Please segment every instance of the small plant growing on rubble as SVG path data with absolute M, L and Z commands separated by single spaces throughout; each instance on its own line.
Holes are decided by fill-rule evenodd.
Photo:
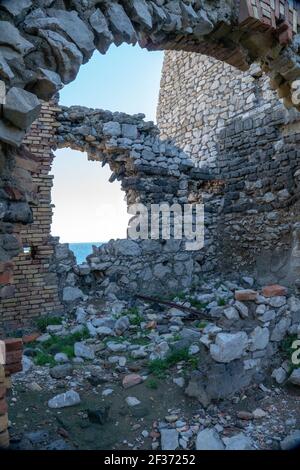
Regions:
M 130 323 L 131 325 L 140 326 L 143 320 L 143 317 L 141 316 L 137 307 L 132 307 L 134 308 L 131 308 L 126 311 L 126 315 L 128 315 L 130 320 Z
M 205 303 L 193 298 L 189 298 L 189 301 L 192 307 L 198 310 L 205 309 L 208 304 L 209 303 Z
M 148 379 L 145 383 L 146 386 L 150 389 L 154 390 L 158 388 L 158 382 L 154 379 Z
M 39 349 L 37 354 L 34 359 L 36 364 L 41 366 L 46 364 L 55 365 L 55 361 L 53 355 L 59 352 L 65 353 L 69 358 L 74 357 L 74 344 L 83 340 L 89 338 L 89 333 L 87 328 L 85 328 L 81 331 L 65 336 L 58 336 L 52 335 L 50 339 L 39 345 Z
M 52 355 L 48 353 L 41 351 L 39 351 L 35 357 L 34 360 L 36 365 L 41 366 L 43 366 L 48 365 L 53 366 L 56 364 L 54 359 Z
M 203 320 L 198 322 L 197 321 L 196 327 L 200 329 L 203 329 L 207 326 L 208 322 Z
M 185 362 L 189 364 L 189 361 L 194 358 L 191 358 L 188 353 L 188 348 L 183 348 L 178 350 L 174 350 L 169 353 L 165 359 L 157 359 L 150 361 L 149 368 L 150 372 L 159 377 L 164 378 L 167 370 L 175 365 L 180 362 Z
M 220 298 L 217 300 L 218 306 L 225 306 L 226 304 L 226 300 L 224 298 Z
M 37 319 L 36 321 L 36 325 L 39 330 L 43 333 L 46 331 L 47 326 L 52 325 L 61 325 L 63 320 L 62 319 L 61 317 L 54 317 L 48 316 L 44 316 L 42 317 Z

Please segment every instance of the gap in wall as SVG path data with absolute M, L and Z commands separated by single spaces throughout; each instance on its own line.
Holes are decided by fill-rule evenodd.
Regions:
M 101 163 L 88 161 L 87 156 L 70 149 L 57 150 L 52 170 L 54 177 L 54 187 L 52 191 L 52 201 L 55 206 L 52 227 L 52 235 L 60 237 L 60 242 L 68 242 L 77 256 L 77 261 L 81 263 L 92 250 L 92 244 L 99 244 L 113 239 L 125 238 L 129 217 L 120 184 L 116 181 L 111 185 L 108 181 L 111 173 L 108 167 L 101 168 Z M 129 114 L 145 113 L 147 120 L 156 121 L 156 110 L 158 101 L 163 60 L 163 52 L 156 52 L 150 53 L 138 46 L 134 47 L 124 44 L 119 47 L 112 46 L 105 56 L 95 52 L 89 62 L 81 68 L 76 80 L 64 88 L 60 93 L 60 104 L 67 106 L 78 105 L 92 108 L 107 109 L 114 112 L 125 112 Z
M 111 172 L 108 166 L 102 167 L 100 162 L 88 161 L 87 153 L 66 149 L 60 149 L 55 152 L 55 157 L 51 173 L 54 177 L 52 192 L 52 201 L 54 205 L 51 232 L 52 236 L 59 236 L 62 243 L 70 243 L 79 263 L 84 261 L 85 257 L 92 252 L 92 244 L 99 245 L 112 239 L 125 238 L 129 217 L 127 213 L 127 205 L 124 199 L 125 194 L 121 189 L 121 183 L 117 181 L 109 182 Z

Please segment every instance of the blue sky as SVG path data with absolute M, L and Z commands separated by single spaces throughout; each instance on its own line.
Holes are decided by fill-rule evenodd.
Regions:
M 143 112 L 148 120 L 156 120 L 156 107 L 158 98 L 163 57 L 163 52 L 149 52 L 137 46 L 133 47 L 125 44 L 119 47 L 112 46 L 104 57 L 96 51 L 88 64 L 82 66 L 76 80 L 64 88 L 60 94 L 61 103 L 67 106 L 75 104 L 96 108 L 125 112 L 132 114 Z
M 123 193 L 118 182 L 108 183 L 110 172 L 108 167 L 102 168 L 100 163 L 88 161 L 85 154 L 67 149 L 57 151 L 52 170 L 54 177 L 54 186 L 52 192 L 52 201 L 55 206 L 52 227 L 52 234 L 61 237 L 61 242 L 75 242 L 106 241 L 111 238 L 125 238 L 128 218 Z M 60 103 L 67 106 L 77 105 L 125 112 L 131 114 L 144 112 L 147 120 L 155 120 L 163 58 L 163 52 L 149 52 L 137 47 L 123 45 L 118 48 L 113 45 L 105 56 L 95 53 L 89 63 L 81 67 L 80 71 L 75 81 L 65 87 L 60 93 Z

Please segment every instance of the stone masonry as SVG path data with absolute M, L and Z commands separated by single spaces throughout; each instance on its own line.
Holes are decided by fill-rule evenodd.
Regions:
M 180 0 L 172 1 L 158 0 L 147 2 L 143 0 L 86 2 L 53 0 L 19 1 L 1 2 L 0 42 L 1 54 L 1 77 L 7 86 L 7 96 L 0 128 L 0 138 L 3 142 L 14 145 L 20 145 L 27 129 L 37 116 L 40 109 L 38 98 L 48 100 L 64 85 L 75 79 L 81 65 L 88 61 L 95 49 L 105 54 L 112 43 L 119 45 L 123 43 L 134 44 L 138 43 L 149 50 L 166 49 L 191 51 L 206 54 L 231 64 L 242 70 L 247 70 L 250 64 L 258 60 L 264 65 L 264 71 L 271 73 L 275 85 L 285 96 L 287 103 L 292 104 L 293 83 L 300 75 L 298 60 L 299 3 L 290 0 L 240 1 L 223 0 L 219 2 L 192 0 Z
M 269 80 L 263 77 L 259 67 L 252 67 L 249 73 L 239 72 L 228 65 L 204 56 L 179 52 L 167 52 L 162 77 L 158 121 L 163 137 L 172 137 L 190 156 L 196 165 L 203 169 L 207 169 L 225 184 L 224 194 L 218 218 L 217 236 L 220 250 L 219 270 L 234 269 L 242 264 L 264 281 L 280 280 L 290 283 L 299 277 L 298 233 L 299 227 L 298 187 L 299 183 L 299 140 L 300 136 L 299 113 L 286 110 L 281 101 L 270 88 Z
M 5 190 L 0 195 L 1 211 L 1 297 L 12 296 L 12 268 L 9 262 L 20 250 L 20 224 L 32 223 L 32 210 L 29 203 L 34 194 L 30 188 L 30 172 L 19 165 L 22 160 L 22 148 L 16 151 L 15 146 L 20 146 L 29 126 L 37 117 L 41 109 L 39 99 L 49 100 L 61 86 L 75 79 L 81 65 L 87 62 L 96 48 L 104 54 L 112 43 L 119 44 L 125 42 L 150 49 L 184 50 L 203 53 L 229 63 L 242 70 L 246 70 L 252 62 L 261 61 L 263 71 L 271 76 L 272 86 L 278 89 L 287 106 L 292 106 L 293 83 L 299 77 L 298 46 L 299 7 L 297 2 L 284 0 L 256 2 L 243 1 L 201 2 L 197 0 L 168 2 L 164 0 L 156 0 L 147 3 L 143 0 L 90 2 L 86 4 L 73 0 L 69 2 L 58 0 L 33 0 L 0 2 L 0 40 L 1 78 L 5 84 L 7 93 L 0 124 L 1 156 L 1 188 L 5 185 L 10 188 L 9 193 Z M 26 174 L 26 185 L 21 173 Z
M 57 276 L 49 271 L 49 264 L 54 252 L 53 242 L 50 237 L 50 228 L 52 219 L 51 190 L 53 177 L 49 174 L 53 158 L 50 144 L 55 133 L 55 118 L 57 111 L 56 104 L 44 104 L 39 119 L 31 127 L 30 132 L 25 138 L 21 165 L 32 175 L 33 185 L 30 189 L 34 192 L 34 197 L 30 203 L 33 217 L 33 223 L 29 225 L 23 225 L 20 229 L 20 235 L 24 251 L 14 258 L 13 278 L 10 283 L 14 288 L 13 292 L 1 300 L 0 309 L 1 324 L 5 324 L 8 331 L 12 328 L 17 327 L 24 320 L 29 321 L 44 314 L 60 309 L 61 305 L 58 298 L 57 285 Z M 24 183 L 28 180 L 27 174 L 22 172 Z M 22 157 L 17 157 L 17 161 Z
M 168 52 L 166 56 L 163 74 L 158 115 L 162 136 L 154 125 L 143 120 L 143 115 L 130 116 L 123 114 L 74 106 L 70 108 L 44 105 L 42 116 L 27 137 L 27 154 L 39 162 L 38 170 L 31 165 L 38 193 L 31 203 L 35 223 L 27 229 L 22 228 L 23 244 L 33 248 L 31 254 L 23 254 L 16 260 L 15 283 L 11 282 L 16 292 L 3 302 L 3 321 L 9 325 L 12 320 L 30 319 L 36 315 L 61 310 L 57 292 L 63 301 L 63 288 L 80 289 L 85 293 L 101 291 L 106 296 L 143 292 L 149 294 L 175 292 L 199 282 L 203 273 L 241 268 L 251 273 L 256 270 L 264 282 L 284 280 L 292 284 L 299 276 L 298 236 L 297 171 L 298 113 L 285 110 L 258 67 L 251 69 L 251 73 L 242 73 L 221 62 L 195 54 Z M 164 244 L 159 241 L 132 242 L 127 241 L 111 242 L 90 255 L 87 265 L 77 268 L 69 253 L 49 237 L 51 217 L 51 178 L 48 174 L 56 147 L 67 147 L 87 152 L 88 158 L 110 166 L 112 173 L 111 181 L 120 179 L 128 204 L 140 202 L 145 204 L 165 202 L 174 203 L 205 202 L 205 248 L 195 255 L 185 251 L 179 242 Z M 29 294 L 28 286 L 35 289 L 36 297 L 29 296 L 28 310 L 24 310 Z M 32 281 L 23 275 L 30 271 Z M 41 139 L 42 149 L 37 139 Z

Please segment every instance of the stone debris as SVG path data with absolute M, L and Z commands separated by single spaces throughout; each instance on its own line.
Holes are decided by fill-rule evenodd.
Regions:
M 235 299 L 242 302 L 245 301 L 255 301 L 257 297 L 257 292 L 253 290 L 249 289 L 245 289 L 243 290 L 239 290 L 235 291 Z
M 164 450 L 176 450 L 179 446 L 179 440 L 178 433 L 176 429 L 161 429 L 160 434 L 161 432 L 161 449 Z
M 26 382 L 26 389 L 42 394 L 49 389 L 57 393 L 63 386 L 70 391 L 53 396 L 48 403 L 49 409 L 58 409 L 79 404 L 88 393 L 101 398 L 103 405 L 95 402 L 95 406 L 86 412 L 89 422 L 104 428 L 109 421 L 109 409 L 111 402 L 120 407 L 122 417 L 130 412 L 132 429 L 137 433 L 135 444 L 128 440 L 125 447 L 145 445 L 154 450 L 198 449 L 243 450 L 263 448 L 267 449 L 285 446 L 285 438 L 297 428 L 298 420 L 290 421 L 282 409 L 283 403 L 278 397 L 283 391 L 286 383 L 293 387 L 299 387 L 297 367 L 291 374 L 290 360 L 282 354 L 281 341 L 300 324 L 284 306 L 291 305 L 291 310 L 297 311 L 298 305 L 294 298 L 286 295 L 284 305 L 272 308 L 276 316 L 263 324 L 260 319 L 268 312 L 269 305 L 265 300 L 277 298 L 261 296 L 258 287 L 256 300 L 237 301 L 233 298 L 239 283 L 228 283 L 225 305 L 217 307 L 223 312 L 211 321 L 187 319 L 185 312 L 177 308 L 159 308 L 143 301 L 136 301 L 133 308 L 131 301 L 104 301 L 100 308 L 93 305 L 92 298 L 77 301 L 70 312 L 64 315 L 60 325 L 48 325 L 41 341 L 41 336 L 35 335 L 37 342 L 26 345 L 24 359 L 31 361 L 27 374 L 17 374 L 14 380 L 18 383 Z M 74 331 L 78 335 L 90 333 L 90 337 L 74 343 L 74 357 L 56 350 L 51 354 L 57 365 L 53 366 L 50 359 L 48 365 L 40 367 L 35 365 L 35 350 L 46 347 L 50 338 L 69 338 Z M 205 283 L 202 288 L 209 303 L 203 310 L 209 315 L 214 298 L 218 298 L 220 281 L 215 280 Z M 149 423 L 149 406 L 163 387 L 168 385 L 173 393 L 164 392 L 168 400 L 156 402 L 158 411 L 157 422 Z M 238 312 L 235 305 L 238 301 L 247 307 L 248 317 L 223 313 L 231 308 Z M 186 410 L 182 411 L 182 404 L 191 398 L 195 398 Z M 173 396 L 178 396 L 177 407 L 170 407 Z M 127 391 L 132 388 L 138 395 L 128 395 Z M 96 330 L 96 335 L 92 334 L 88 324 Z M 271 382 L 270 388 L 265 386 L 265 379 Z M 35 448 L 41 448 L 41 444 L 30 444 Z M 193 295 L 201 298 L 202 290 Z
M 226 450 L 254 450 L 251 440 L 245 434 L 241 433 L 232 437 L 223 439 L 224 442 L 226 447 Z
M 141 376 L 137 374 L 132 374 L 125 376 L 122 382 L 122 384 L 125 389 L 130 388 L 141 383 L 143 380 Z
M 300 386 L 300 367 L 299 369 L 295 369 L 290 376 L 288 380 L 291 384 L 295 385 Z
M 93 360 L 95 357 L 95 353 L 93 349 L 89 346 L 84 343 L 80 342 L 78 342 L 74 344 L 74 353 L 76 357 L 78 357 L 89 360 Z
M 219 435 L 216 430 L 212 429 L 204 429 L 198 433 L 196 441 L 196 450 L 223 450 L 226 448 L 225 447 Z
M 283 440 L 281 441 L 280 445 L 282 450 L 294 450 L 297 448 L 298 450 L 300 443 L 300 430 L 295 430 Z
M 227 363 L 239 358 L 243 355 L 249 340 L 247 334 L 243 332 L 233 334 L 231 333 L 219 333 L 216 337 L 216 342 L 210 346 L 210 353 L 215 361 L 223 363 Z
M 135 397 L 127 397 L 126 399 L 126 403 L 127 403 L 129 407 L 134 407 L 140 404 L 142 402 Z
M 57 395 L 48 401 L 48 404 L 49 408 L 61 408 L 73 406 L 79 404 L 81 401 L 79 394 L 76 391 L 72 390 L 67 391 L 67 392 Z
M 262 294 L 263 296 L 268 298 L 269 297 L 286 296 L 288 292 L 288 290 L 286 287 L 282 286 L 275 284 L 277 285 L 272 285 L 266 286 L 262 288 Z

